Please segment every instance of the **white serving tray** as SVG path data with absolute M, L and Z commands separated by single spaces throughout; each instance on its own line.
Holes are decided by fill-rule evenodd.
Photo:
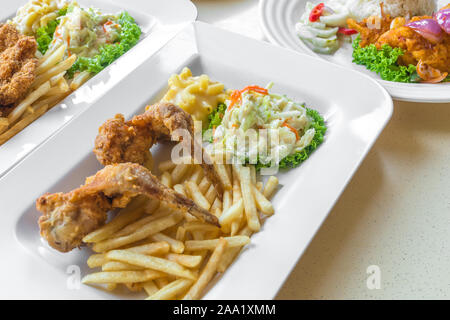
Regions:
M 259 7 L 261 27 L 269 41 L 275 44 L 320 58 L 359 72 L 366 74 L 379 82 L 391 95 L 394 99 L 399 100 L 415 102 L 426 102 L 437 103 L 450 102 L 450 83 L 432 84 L 424 84 L 400 83 L 382 80 L 377 74 L 368 70 L 363 66 L 352 63 L 352 48 L 351 43 L 344 43 L 343 46 L 332 55 L 318 54 L 312 51 L 296 34 L 295 25 L 298 21 L 304 12 L 306 2 L 319 3 L 323 1 L 315 0 L 260 0 Z M 448 3 L 448 0 L 437 0 L 438 9 Z M 358 90 L 357 86 L 348 89 L 351 90 Z M 322 76 L 326 77 L 326 73 Z
M 252 237 L 252 242 L 224 275 L 218 279 L 206 295 L 205 299 L 273 299 L 279 289 L 391 116 L 392 100 L 386 91 L 376 82 L 364 75 L 318 59 L 225 31 L 197 21 L 182 31 L 153 56 L 147 59 L 96 101 L 95 106 L 76 116 L 70 123 L 31 153 L 28 157 L 0 179 L 0 241 L 3 245 L 0 273 L 9 275 L 1 280 L 0 298 L 110 299 L 115 298 L 136 298 L 133 294 L 107 292 L 85 285 L 73 291 L 66 284 L 74 279 L 67 272 L 79 267 L 83 276 L 90 271 L 85 264 L 90 251 L 87 247 L 64 255 L 52 249 L 40 238 L 37 222 L 39 214 L 35 208 L 35 200 L 45 192 L 69 191 L 83 183 L 85 178 L 101 168 L 92 151 L 98 128 L 105 120 L 121 112 L 128 118 L 142 112 L 146 104 L 157 101 L 166 89 L 169 76 L 188 65 L 195 74 L 207 74 L 214 80 L 223 82 L 228 88 L 242 88 L 249 84 L 264 85 L 270 81 L 274 82 L 273 92 L 285 94 L 318 110 L 326 120 L 328 129 L 324 143 L 299 167 L 278 175 L 282 187 L 273 200 L 276 213 L 266 221 L 261 231 Z M 156 147 L 151 150 L 157 159 L 167 154 L 167 148 Z M 347 90 L 348 85 L 357 85 L 359 90 Z M 327 71 L 327 77 L 319 76 Z
M 148 57 L 160 48 L 171 38 L 185 26 L 196 19 L 197 13 L 195 6 L 188 0 L 147 1 L 143 0 L 112 1 L 100 0 L 80 0 L 80 5 L 87 7 L 91 6 L 100 8 L 105 12 L 115 13 L 124 10 L 128 11 L 136 20 L 143 32 L 140 42 L 132 49 L 69 96 L 63 101 L 4 144 L 0 146 L 0 177 L 28 154 L 28 153 L 62 127 L 77 115 L 92 106 L 95 102 Z M 18 8 L 28 1 L 21 0 L 2 3 L 0 13 L 0 21 L 5 21 L 13 17 Z

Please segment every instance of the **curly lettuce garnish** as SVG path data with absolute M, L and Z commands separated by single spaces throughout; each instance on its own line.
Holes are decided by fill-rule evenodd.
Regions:
M 226 104 L 222 103 L 219 103 L 216 109 L 212 111 L 212 112 L 208 117 L 208 129 L 212 129 L 220 125 L 223 117 L 227 108 Z
M 307 108 L 307 114 L 312 120 L 309 126 L 306 130 L 313 128 L 315 129 L 315 134 L 310 144 L 302 150 L 286 157 L 281 160 L 279 164 L 279 169 L 286 169 L 298 167 L 301 163 L 308 159 L 314 150 L 324 141 L 324 137 L 327 129 L 323 118 L 320 113 L 315 110 Z M 270 167 L 270 164 L 263 164 L 258 160 L 256 165 L 256 169 L 259 170 L 264 167 Z
M 99 54 L 98 54 L 91 58 L 85 57 L 78 57 L 77 60 L 68 72 L 69 77 L 73 77 L 75 72 L 87 71 L 96 74 L 101 71 L 133 47 L 139 40 L 142 32 L 140 28 L 132 17 L 127 12 L 123 12 L 120 16 L 118 22 L 121 26 L 121 30 L 118 42 L 105 45 L 99 49 Z
M 396 82 L 411 83 L 419 82 L 420 78 L 416 71 L 416 66 L 410 64 L 409 66 L 402 66 L 398 64 L 398 58 L 404 54 L 403 50 L 400 48 L 393 48 L 386 44 L 385 43 L 379 51 L 373 43 L 363 48 L 360 45 L 360 35 L 353 41 L 353 62 L 359 65 L 364 65 L 369 70 L 375 72 L 384 80 Z

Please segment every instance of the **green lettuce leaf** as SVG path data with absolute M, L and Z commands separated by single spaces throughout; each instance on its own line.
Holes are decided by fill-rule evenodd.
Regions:
M 324 141 L 324 138 L 327 128 L 324 120 L 320 113 L 315 110 L 307 108 L 307 114 L 312 120 L 309 126 L 306 130 L 313 128 L 315 129 L 315 134 L 310 144 L 302 150 L 286 157 L 281 160 L 279 164 L 279 169 L 285 169 L 294 168 L 298 166 L 303 162 L 309 158 L 313 151 L 317 149 L 320 144 Z M 270 167 L 270 164 L 263 164 L 258 160 L 256 165 L 256 169 L 259 170 L 264 167 Z
M 55 19 L 56 20 L 49 21 L 46 26 L 40 27 L 42 28 L 37 29 L 35 37 L 38 45 L 38 50 L 43 54 L 47 53 L 48 48 L 51 43 L 52 42 L 54 33 L 56 29 L 59 24 L 59 20 Z M 67 9 L 62 9 L 58 11 L 58 16 L 62 16 L 66 15 L 67 11 Z
M 385 43 L 379 51 L 373 43 L 363 48 L 360 45 L 360 35 L 353 41 L 353 62 L 359 65 L 364 65 L 369 70 L 377 73 L 384 80 L 396 82 L 402 82 L 406 83 L 417 82 L 420 80 L 418 76 L 414 65 L 402 66 L 397 63 L 399 57 L 404 54 L 403 50 L 399 48 L 393 48 L 386 44 Z
M 91 58 L 83 57 L 79 57 L 72 67 L 68 71 L 69 77 L 73 77 L 74 73 L 80 71 L 88 71 L 92 73 L 97 74 L 121 56 L 135 45 L 139 41 L 141 34 L 141 30 L 132 17 L 127 12 L 123 12 L 120 16 L 118 22 L 121 26 L 121 31 L 118 42 L 102 46 L 99 50 L 100 53 Z
M 213 141 L 213 130 L 221 124 L 223 116 L 224 116 L 227 106 L 223 103 L 219 103 L 216 109 L 215 109 L 209 114 L 206 128 L 203 129 L 202 133 L 204 141 L 209 141 L 211 144 Z

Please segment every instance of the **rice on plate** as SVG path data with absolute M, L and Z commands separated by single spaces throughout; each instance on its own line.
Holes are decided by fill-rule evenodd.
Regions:
M 413 16 L 432 15 L 432 13 L 436 11 L 436 0 L 333 0 L 328 2 L 332 8 L 333 3 L 345 6 L 349 11 L 349 16 L 358 21 L 362 20 L 370 16 L 381 16 L 380 3 L 384 3 L 384 12 L 394 17 L 401 16 Z

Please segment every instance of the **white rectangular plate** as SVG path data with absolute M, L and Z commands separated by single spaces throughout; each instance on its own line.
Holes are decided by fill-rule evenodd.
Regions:
M 80 5 L 87 7 L 93 6 L 107 12 L 115 13 L 125 10 L 129 12 L 140 26 L 143 32 L 140 42 L 132 49 L 69 96 L 63 101 L 4 144 L 0 146 L 0 177 L 37 146 L 76 116 L 91 106 L 103 95 L 114 86 L 125 76 L 139 65 L 153 53 L 159 49 L 170 39 L 184 27 L 196 19 L 197 13 L 195 6 L 189 0 L 166 0 L 162 3 L 158 1 L 129 0 L 120 2 L 101 0 L 80 0 Z M 17 9 L 27 2 L 26 0 L 3 2 L 0 14 L 0 21 L 5 21 L 14 17 Z
M 85 264 L 90 251 L 86 248 L 63 254 L 51 249 L 40 237 L 37 222 L 39 215 L 35 208 L 35 199 L 46 192 L 68 191 L 82 184 L 85 178 L 101 168 L 92 152 L 95 137 L 99 126 L 117 113 L 122 113 L 128 118 L 143 111 L 146 104 L 157 101 L 166 89 L 169 76 L 188 65 L 196 75 L 205 73 L 215 80 L 223 82 L 228 88 L 241 88 L 250 84 L 264 85 L 270 81 L 274 82 L 273 92 L 282 93 L 319 111 L 326 119 L 328 130 L 324 143 L 298 168 L 279 174 L 281 189 L 274 198 L 275 215 L 267 219 L 261 231 L 252 237 L 252 242 L 224 275 L 211 288 L 205 298 L 210 299 L 272 299 L 275 295 L 390 117 L 392 112 L 392 100 L 384 89 L 369 77 L 314 58 L 215 28 L 203 23 L 195 23 L 185 29 L 155 54 L 115 85 L 109 93 L 99 98 L 96 105 L 75 118 L 62 130 L 40 146 L 23 161 L 0 180 L 0 241 L 3 245 L 0 273 L 7 274 L 0 287 L 0 298 L 79 298 L 88 299 L 137 297 L 131 294 L 111 293 L 83 285 L 77 290 L 68 289 L 67 282 L 72 282 L 76 276 L 68 274 L 79 267 L 83 276 L 90 271 Z M 151 150 L 157 158 L 162 156 L 163 150 L 157 147 Z

